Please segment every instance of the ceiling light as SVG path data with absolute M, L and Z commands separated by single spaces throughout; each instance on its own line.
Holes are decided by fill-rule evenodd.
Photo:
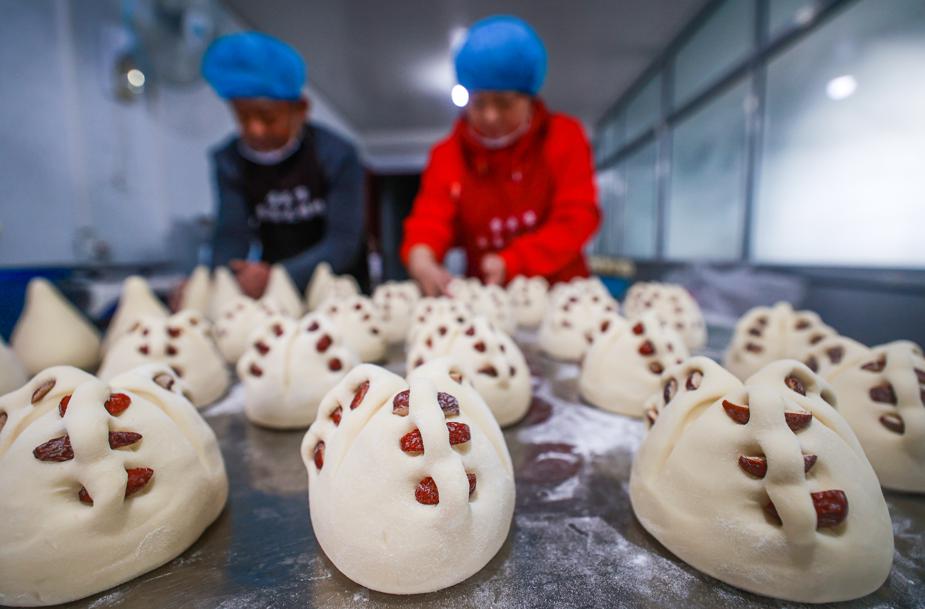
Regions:
M 144 86 L 145 82 L 145 77 L 144 73 L 140 70 L 136 68 L 131 68 L 126 74 L 126 78 L 131 86 L 135 88 L 140 88 Z
M 469 96 L 468 92 L 464 86 L 457 84 L 452 87 L 451 94 L 452 102 L 458 107 L 465 107 L 468 102 Z
M 831 79 L 826 86 L 827 95 L 833 100 L 842 100 L 852 95 L 856 91 L 858 84 L 855 78 L 851 75 L 844 75 Z

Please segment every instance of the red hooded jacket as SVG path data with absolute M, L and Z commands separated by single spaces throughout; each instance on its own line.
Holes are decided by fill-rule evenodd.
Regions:
M 507 280 L 519 275 L 540 275 L 553 282 L 589 275 L 582 248 L 594 233 L 600 221 L 591 150 L 581 126 L 576 120 L 561 114 L 549 113 L 542 101 L 536 100 L 529 130 L 509 146 L 495 150 L 486 148 L 473 136 L 464 117 L 459 119 L 450 135 L 434 147 L 411 213 L 405 221 L 401 255 L 406 264 L 411 247 L 420 244 L 430 246 L 439 261 L 454 244 L 465 247 L 469 276 L 480 276 L 480 258 L 487 253 L 498 252 L 505 261 Z

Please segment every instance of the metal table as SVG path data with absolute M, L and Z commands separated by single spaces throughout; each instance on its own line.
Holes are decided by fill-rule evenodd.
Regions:
M 580 404 L 576 388 L 578 366 L 554 363 L 536 352 L 530 335 L 520 334 L 519 338 L 534 374 L 536 397 L 526 420 L 504 432 L 515 465 L 517 501 L 511 532 L 500 552 L 475 576 L 452 588 L 429 594 L 404 597 L 377 593 L 357 585 L 339 573 L 315 542 L 308 514 L 307 477 L 298 452 L 303 432 L 275 432 L 254 427 L 244 418 L 242 389 L 237 385 L 226 398 L 203 413 L 219 437 L 230 481 L 230 498 L 222 515 L 189 550 L 169 564 L 109 591 L 68 606 L 98 609 L 111 607 L 156 608 L 348 607 L 561 608 L 618 607 L 650 608 L 663 607 L 793 607 L 798 605 L 745 593 L 702 574 L 671 554 L 643 530 L 633 515 L 628 496 L 628 481 L 632 457 L 644 434 L 643 423 Z M 925 607 L 925 497 L 886 492 L 893 521 L 896 547 L 893 569 L 887 582 L 873 595 L 837 606 L 854 608 Z M 388 368 L 401 371 L 400 356 Z

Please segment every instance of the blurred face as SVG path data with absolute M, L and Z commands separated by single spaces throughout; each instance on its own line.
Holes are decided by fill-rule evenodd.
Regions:
M 230 101 L 244 142 L 250 149 L 261 152 L 268 152 L 282 148 L 299 133 L 306 118 L 309 103 L 305 98 L 295 101 L 276 100 L 263 98 L 239 98 Z
M 498 138 L 506 136 L 524 127 L 530 119 L 532 108 L 532 99 L 529 95 L 512 91 L 478 91 L 472 93 L 465 111 L 470 126 L 480 135 L 487 138 Z

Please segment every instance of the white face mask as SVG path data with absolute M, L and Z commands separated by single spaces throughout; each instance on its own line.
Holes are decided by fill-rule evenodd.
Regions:
M 529 130 L 532 121 L 528 120 L 521 126 L 510 133 L 505 135 L 493 138 L 487 137 L 477 133 L 474 129 L 470 129 L 472 133 L 482 146 L 489 149 L 500 149 L 508 146 L 513 143 Z
M 301 133 L 291 139 L 289 142 L 280 148 L 267 151 L 258 151 L 251 148 L 245 143 L 243 139 L 239 139 L 238 148 L 240 153 L 243 157 L 252 162 L 257 164 L 266 166 L 278 164 L 290 157 L 299 147 L 301 143 Z

